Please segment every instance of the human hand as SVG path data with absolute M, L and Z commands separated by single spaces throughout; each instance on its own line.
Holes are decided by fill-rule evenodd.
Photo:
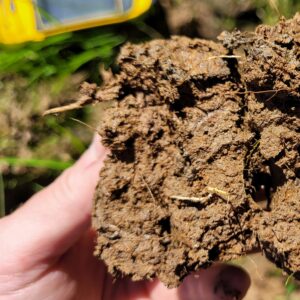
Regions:
M 0 220 L 0 300 L 15 300 L 22 299 L 39 300 L 43 299 L 64 300 L 72 299 L 85 300 L 103 299 L 114 300 L 144 300 L 149 299 L 192 300 L 196 299 L 205 300 L 237 300 L 243 298 L 250 284 L 249 276 L 239 268 L 220 264 L 216 264 L 206 270 L 201 270 L 197 274 L 189 276 L 178 289 L 168 289 L 156 280 L 150 281 L 133 282 L 126 278 L 113 282 L 104 265 L 93 256 L 94 233 L 90 226 L 93 193 L 98 179 L 98 174 L 107 153 L 106 149 L 101 146 L 99 139 L 94 139 L 93 143 L 74 166 L 64 172 L 61 176 L 45 189 L 35 195 L 21 207 L 12 214 Z

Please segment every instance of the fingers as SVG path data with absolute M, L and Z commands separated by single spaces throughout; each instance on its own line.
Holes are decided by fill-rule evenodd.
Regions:
M 24 205 L 11 215 L 1 220 L 0 225 L 0 239 L 6 243 L 0 243 L 0 250 L 1 260 L 6 261 L 8 265 L 14 260 L 19 257 L 22 262 L 22 266 L 26 268 L 48 258 L 59 256 L 75 243 L 85 230 L 89 227 L 93 195 L 103 161 L 107 153 L 106 149 L 101 146 L 99 138 L 95 138 L 89 149 L 83 155 L 76 164 L 67 170 L 49 186 L 35 195 Z
M 159 299 L 194 300 L 238 300 L 243 299 L 250 286 L 250 277 L 245 271 L 238 267 L 224 264 L 215 264 L 206 270 L 202 270 L 186 278 L 181 286 L 177 289 L 173 289 L 169 290 L 160 283 L 156 282 L 150 283 L 148 284 L 149 294 L 153 300 Z

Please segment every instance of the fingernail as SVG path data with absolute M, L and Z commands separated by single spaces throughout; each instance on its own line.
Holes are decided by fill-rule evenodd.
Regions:
M 245 295 L 250 285 L 250 278 L 248 274 L 242 269 L 238 267 L 230 265 L 226 265 L 220 272 L 216 279 L 214 287 L 214 292 L 218 299 L 231 300 L 242 300 Z

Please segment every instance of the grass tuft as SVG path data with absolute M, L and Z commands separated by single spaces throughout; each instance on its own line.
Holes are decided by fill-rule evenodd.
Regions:
M 94 66 L 101 62 L 107 65 L 111 64 L 115 55 L 115 48 L 125 42 L 125 37 L 116 33 L 113 29 L 101 28 L 95 28 L 97 29 L 81 31 L 73 33 L 66 33 L 50 37 L 40 42 L 30 42 L 25 44 L 10 46 L 0 46 L 0 77 L 17 74 L 27 79 L 28 86 L 50 78 L 65 78 L 81 68 L 92 69 L 92 67 L 86 65 L 90 63 Z M 98 76 L 98 69 L 94 68 L 94 76 Z

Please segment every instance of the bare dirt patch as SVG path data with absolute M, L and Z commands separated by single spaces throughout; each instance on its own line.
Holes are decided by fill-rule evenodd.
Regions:
M 84 85 L 82 100 L 87 102 L 112 101 L 112 107 L 108 108 L 99 129 L 104 144 L 111 152 L 100 175 L 100 179 L 95 196 L 93 223 L 98 233 L 96 255 L 106 263 L 110 272 L 115 276 L 129 276 L 134 280 L 157 277 L 169 287 L 178 286 L 182 279 L 192 271 L 208 266 L 216 260 L 227 261 L 244 255 L 248 252 L 258 248 L 276 265 L 296 277 L 300 277 L 300 77 L 300 14 L 290 21 L 283 20 L 275 27 L 259 26 L 254 33 L 224 33 L 219 37 L 220 43 L 174 36 L 171 40 L 157 40 L 138 45 L 127 44 L 122 50 L 118 62 L 120 71 L 100 88 L 93 85 Z

